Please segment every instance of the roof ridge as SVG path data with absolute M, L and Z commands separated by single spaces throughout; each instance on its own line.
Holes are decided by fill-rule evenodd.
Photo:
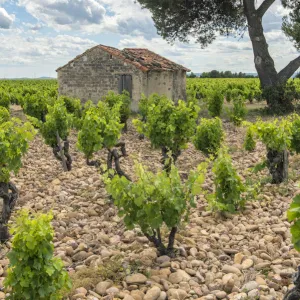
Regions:
M 146 50 L 150 51 L 146 48 L 136 48 L 130 47 L 132 48 L 125 48 L 122 50 L 132 50 L 130 49 L 137 50 Z
M 146 48 L 125 48 L 121 50 L 115 47 L 99 44 L 82 53 L 82 54 L 77 56 L 66 64 L 55 71 L 58 71 L 91 51 L 97 48 L 107 52 L 115 57 L 133 65 L 144 72 L 147 72 L 152 70 L 161 71 L 172 71 L 179 70 L 190 71 L 189 69 L 181 65 Z M 150 55 L 146 55 L 143 57 L 136 52 L 140 50 L 146 51 Z

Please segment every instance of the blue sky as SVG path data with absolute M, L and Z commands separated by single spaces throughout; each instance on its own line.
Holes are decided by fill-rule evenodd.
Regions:
M 149 11 L 143 10 L 132 0 L 0 0 L 0 78 L 33 77 L 47 76 L 56 77 L 55 69 L 97 44 L 102 44 L 120 48 L 131 47 L 139 47 L 148 48 L 197 72 L 209 71 L 213 69 L 249 72 L 255 72 L 252 48 L 247 34 L 240 40 L 232 38 L 220 37 L 211 45 L 204 49 L 192 41 L 188 44 L 176 42 L 174 45 L 170 45 L 157 34 Z M 282 68 L 291 60 L 300 55 L 293 46 L 286 38 L 281 31 L 282 16 L 286 13 L 278 0 L 264 18 L 265 34 L 278 70 Z

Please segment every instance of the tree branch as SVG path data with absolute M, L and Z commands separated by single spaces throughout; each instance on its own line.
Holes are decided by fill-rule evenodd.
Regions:
M 289 79 L 297 70 L 300 66 L 300 56 L 299 56 L 288 64 L 285 68 L 280 71 L 278 75 L 279 79 L 279 83 L 283 83 Z
M 260 6 L 257 10 L 257 14 L 261 17 L 265 16 L 264 15 L 270 7 L 276 0 L 265 0 Z

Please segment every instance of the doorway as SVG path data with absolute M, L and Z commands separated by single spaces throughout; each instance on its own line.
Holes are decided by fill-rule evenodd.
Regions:
M 122 75 L 119 78 L 119 80 L 118 91 L 120 95 L 123 91 L 124 90 L 128 91 L 130 95 L 130 98 L 132 98 L 132 76 L 130 75 Z

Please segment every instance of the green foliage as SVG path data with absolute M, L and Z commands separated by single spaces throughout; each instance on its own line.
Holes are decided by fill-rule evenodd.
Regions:
M 3 108 L 9 109 L 10 103 L 11 103 L 10 98 L 8 94 L 8 93 L 3 90 L 0 89 L 0 107 L 5 107 Z
M 196 171 L 191 171 L 186 182 L 182 182 L 177 168 L 173 164 L 170 173 L 163 171 L 155 174 L 147 170 L 141 165 L 137 164 L 136 168 L 137 182 L 132 182 L 123 177 L 116 176 L 112 179 L 106 178 L 105 180 L 107 192 L 111 195 L 114 200 L 114 204 L 118 207 L 120 216 L 125 216 L 124 221 L 128 229 L 133 229 L 136 225 L 140 227 L 143 233 L 152 235 L 153 231 L 160 228 L 164 224 L 169 228 L 178 226 L 182 220 L 188 220 L 190 207 L 195 207 L 194 197 L 202 192 L 202 185 L 205 179 L 207 163 L 202 163 Z
M 297 50 L 300 50 L 300 6 L 298 1 L 292 0 L 286 1 L 288 0 L 284 0 L 285 5 L 290 9 L 289 11 L 289 15 L 284 17 L 283 20 L 282 29 L 285 34 L 289 39 L 293 43 Z
M 45 143 L 51 147 L 57 146 L 57 133 L 62 140 L 67 140 L 72 122 L 72 118 L 70 114 L 68 114 L 67 110 L 63 101 L 61 100 L 55 102 L 54 106 L 48 106 L 48 110 L 49 112 L 46 117 L 46 123 L 40 123 L 40 131 L 45 141 Z
M 264 169 L 268 166 L 267 160 L 265 160 L 255 165 L 251 170 L 254 174 L 256 174 L 263 170 Z
M 157 94 L 151 94 L 148 98 L 144 95 L 143 94 L 139 102 L 139 112 L 144 120 L 145 119 L 146 119 L 148 111 L 149 108 L 153 105 L 158 105 L 162 97 Z
M 221 148 L 219 152 L 218 156 L 215 161 L 213 167 L 215 189 L 215 193 L 208 196 L 209 205 L 211 209 L 219 211 L 223 211 L 234 212 L 241 208 L 245 206 L 245 200 L 242 196 L 242 194 L 245 190 L 245 187 L 242 182 L 234 167 L 230 156 L 225 148 Z
M 20 211 L 16 220 L 16 224 L 12 226 L 11 233 L 14 235 L 12 241 L 12 249 L 8 256 L 10 263 L 7 276 L 4 282 L 6 288 L 11 288 L 9 299 L 16 300 L 31 300 L 35 299 L 44 300 L 57 300 L 62 299 L 62 291 L 71 289 L 71 283 L 67 272 L 63 270 L 63 263 L 60 258 L 54 258 L 54 247 L 52 242 L 54 233 L 51 223 L 52 215 L 35 215 L 33 219 L 27 211 Z
M 79 150 L 83 152 L 87 159 L 91 159 L 94 153 L 104 148 L 110 149 L 115 146 L 117 142 L 121 135 L 121 129 L 123 128 L 123 124 L 120 124 L 120 116 L 119 111 L 122 104 L 121 102 L 116 103 L 111 109 L 105 102 L 100 101 L 96 107 L 91 106 L 90 108 L 86 110 L 81 129 L 78 134 L 78 143 L 77 143 Z
M 32 94 L 34 95 L 27 94 L 24 98 L 24 99 L 22 107 L 23 109 L 25 114 L 35 118 L 43 122 L 45 121 L 45 116 L 48 112 L 48 104 L 49 104 L 41 94 Z
M 246 108 L 245 101 L 242 96 L 238 96 L 233 98 L 233 107 L 230 111 L 229 113 L 230 119 L 236 126 L 241 126 L 241 125 L 247 114 L 247 110 Z
M 5 122 L 9 121 L 10 117 L 10 114 L 8 110 L 4 107 L 0 106 L 0 124 L 1 124 Z
M 177 153 L 179 150 L 184 149 L 194 133 L 198 116 L 199 109 L 193 102 L 187 103 L 183 101 L 179 100 L 176 106 L 173 101 L 164 96 L 159 96 L 155 95 L 150 97 L 147 109 L 147 117 L 145 122 L 138 120 L 133 120 L 133 123 L 136 127 L 139 133 L 143 134 L 150 139 L 152 146 L 156 148 L 160 148 L 164 146 L 173 153 Z
M 224 136 L 223 128 L 221 119 L 217 118 L 211 119 L 206 119 L 202 118 L 200 124 L 197 128 L 196 133 L 193 139 L 194 144 L 197 150 L 201 151 L 206 155 L 216 155 L 221 146 Z
M 68 113 L 71 115 L 72 115 L 72 127 L 73 127 L 79 130 L 81 128 L 82 122 L 83 108 L 81 102 L 81 100 L 79 99 L 63 96 L 60 96 L 62 97 L 59 97 L 59 101 L 63 101 Z
M 262 97 L 266 100 L 271 111 L 272 112 L 278 114 L 284 114 L 293 110 L 293 106 L 292 102 L 293 100 L 298 98 L 299 95 L 298 95 L 295 83 L 293 81 L 289 81 L 279 85 L 266 88 L 263 90 Z
M 161 36 L 171 42 L 173 42 L 177 39 L 180 41 L 185 43 L 191 39 L 191 37 L 202 46 L 206 46 L 214 41 L 217 35 L 227 35 L 245 27 L 245 17 L 243 13 L 243 3 L 235 0 L 233 1 L 215 0 L 203 1 L 187 1 L 187 2 L 180 0 L 137 0 L 144 7 L 150 10 L 153 19 L 158 32 Z
M 284 119 L 280 120 L 276 119 L 269 122 L 260 121 L 256 122 L 255 127 L 254 127 L 258 137 L 266 145 L 267 149 L 275 150 L 280 152 L 290 148 L 291 144 L 291 124 L 288 119 Z
M 208 98 L 208 110 L 211 116 L 214 117 L 220 117 L 222 110 L 224 102 L 224 96 L 218 91 L 214 91 Z
M 300 195 L 296 195 L 298 196 L 295 196 L 292 202 L 288 211 L 287 212 L 287 217 L 289 222 L 293 222 L 293 225 L 292 225 L 290 230 L 292 235 L 292 242 L 295 248 L 299 253 L 300 251 Z
M 120 113 L 120 120 L 122 124 L 126 124 L 131 112 L 130 105 L 131 105 L 131 101 L 130 94 L 125 90 L 120 94 L 115 94 L 115 93 L 111 91 L 104 97 L 103 101 L 108 104 L 109 107 L 112 108 L 116 105 L 118 105 Z
M 256 146 L 255 135 L 255 131 L 253 127 L 254 126 L 249 126 L 247 130 L 245 140 L 243 145 L 245 150 L 248 151 L 254 151 Z
M 31 124 L 27 122 L 23 124 L 20 119 L 15 118 L 9 119 L 9 115 L 8 111 L 2 108 L 0 111 L 0 182 L 9 182 L 10 176 L 10 172 L 14 172 L 16 174 L 19 170 L 22 164 L 21 161 L 23 154 L 27 152 L 28 148 L 28 143 L 34 138 L 35 131 Z
M 297 153 L 300 153 L 300 116 L 296 114 L 293 114 L 291 117 L 291 135 L 292 133 L 291 142 L 291 149 Z
M 67 112 L 78 118 L 80 118 L 82 115 L 82 109 L 81 100 L 79 99 L 63 96 L 60 96 L 58 100 L 62 100 L 67 110 Z

